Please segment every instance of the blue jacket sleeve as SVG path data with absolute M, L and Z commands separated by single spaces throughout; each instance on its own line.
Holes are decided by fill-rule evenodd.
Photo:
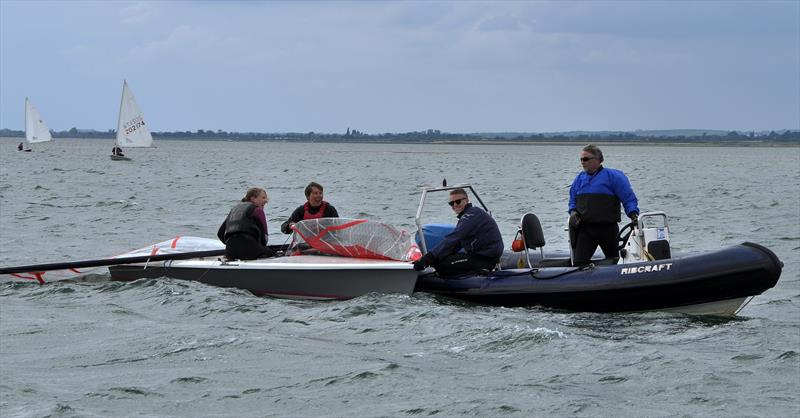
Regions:
M 576 209 L 576 204 L 577 186 L 580 175 L 579 175 L 574 179 L 569 191 L 569 196 L 568 213 Z
M 613 191 L 617 197 L 623 204 L 625 214 L 628 215 L 632 213 L 639 213 L 638 202 L 637 198 L 633 191 L 628 178 L 620 171 L 616 172 L 615 180 L 612 184 Z

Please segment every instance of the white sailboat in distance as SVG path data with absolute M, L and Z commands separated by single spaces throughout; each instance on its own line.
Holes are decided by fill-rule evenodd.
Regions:
M 151 134 L 146 124 L 142 113 L 126 81 L 124 80 L 118 122 L 117 131 L 115 144 L 111 156 L 111 160 L 130 160 L 130 158 L 124 156 L 122 152 L 122 147 L 152 147 L 153 141 Z
M 26 141 L 30 144 L 52 141 L 52 137 L 49 129 L 36 108 L 26 96 L 25 103 L 25 125 Z M 26 149 L 25 151 L 30 151 L 30 149 Z

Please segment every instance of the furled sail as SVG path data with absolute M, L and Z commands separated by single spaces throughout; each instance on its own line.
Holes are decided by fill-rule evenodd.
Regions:
M 416 261 L 421 257 L 421 253 L 408 232 L 384 223 L 360 219 L 332 218 L 322 218 L 300 221 L 293 226 L 294 252 L 310 249 L 326 254 L 348 257 L 406 261 Z
M 117 130 L 116 144 L 121 147 L 152 147 L 153 140 L 150 132 L 133 94 L 125 81 L 123 87 Z
M 25 125 L 26 139 L 30 144 L 35 143 L 51 141 L 52 137 L 48 127 L 47 127 L 38 111 L 28 98 L 26 96 L 25 105 Z
M 120 258 L 141 256 L 150 255 L 176 254 L 188 252 L 225 249 L 225 244 L 216 239 L 188 236 L 178 236 L 168 240 L 153 244 L 112 257 L 115 258 Z

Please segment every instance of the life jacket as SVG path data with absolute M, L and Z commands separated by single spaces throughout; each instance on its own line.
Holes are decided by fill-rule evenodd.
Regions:
M 251 202 L 242 202 L 232 208 L 226 220 L 226 228 L 224 234 L 225 242 L 231 236 L 237 234 L 244 234 L 249 235 L 263 244 L 265 240 L 264 235 L 265 232 L 261 230 L 261 227 L 257 219 L 251 214 L 256 206 Z
M 601 224 L 618 223 L 621 219 L 620 212 L 623 205 L 626 213 L 638 212 L 638 202 L 627 178 L 620 170 L 608 169 L 601 166 L 595 174 L 582 173 L 577 176 L 570 190 L 571 203 L 580 215 L 582 224 Z
M 582 223 L 593 224 L 616 223 L 621 222 L 621 203 L 617 196 L 597 193 L 584 193 L 576 196 L 576 209 L 580 215 Z
M 320 205 L 318 210 L 315 214 L 310 213 L 311 206 L 308 201 L 304 205 L 304 211 L 303 220 L 316 219 L 322 218 L 326 209 L 327 211 L 328 204 L 326 201 L 322 201 L 321 205 Z

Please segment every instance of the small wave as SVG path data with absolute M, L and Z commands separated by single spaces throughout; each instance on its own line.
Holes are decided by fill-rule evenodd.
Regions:
M 47 416 L 70 416 L 76 413 L 74 409 L 68 405 L 59 402 L 51 411 L 51 414 Z
M 793 300 L 783 298 L 785 299 L 778 299 L 772 300 L 766 303 L 768 305 L 779 305 L 792 304 Z
M 607 384 L 611 384 L 622 383 L 628 380 L 628 378 L 620 376 L 604 376 L 597 381 L 600 383 Z
M 390 363 L 381 370 L 384 370 L 389 371 L 399 369 L 401 366 L 399 364 L 395 363 Z
M 44 332 L 44 330 L 39 328 L 34 329 L 16 333 L 11 333 L 6 335 L 10 337 L 17 336 L 25 336 L 29 335 L 40 334 Z
M 359 373 L 352 377 L 351 380 L 356 381 L 362 380 L 371 379 L 378 377 L 380 375 L 372 372 L 366 371 L 365 372 Z
M 157 356 L 163 358 L 194 351 L 212 348 L 221 348 L 241 341 L 238 338 L 232 337 L 222 341 L 212 341 L 200 343 L 196 341 L 187 342 L 185 346 L 172 349 L 166 352 L 160 354 Z
M 176 384 L 197 384 L 204 383 L 209 381 L 209 379 L 201 377 L 193 376 L 189 376 L 191 377 L 183 377 L 174 379 L 169 383 Z
M 508 405 L 501 405 L 501 406 L 494 408 L 500 412 L 501 414 L 516 413 L 521 412 L 521 410 L 512 406 Z
M 100 392 L 91 392 L 85 395 L 88 397 L 98 397 L 112 400 L 119 399 L 132 399 L 140 397 L 164 397 L 162 394 L 137 387 L 112 387 L 107 390 Z
M 292 319 L 286 318 L 285 318 L 280 322 L 285 323 L 294 323 L 303 325 L 308 326 L 312 325 L 311 324 L 305 321 Z
M 764 356 L 759 354 L 743 354 L 732 357 L 732 360 L 742 361 L 746 361 L 757 360 L 764 358 Z
M 422 415 L 431 416 L 436 415 L 442 412 L 444 412 L 443 411 L 439 409 L 435 409 L 429 410 L 425 408 L 412 408 L 414 409 L 409 409 L 402 411 L 406 414 L 411 415 Z
M 488 352 L 505 352 L 528 349 L 538 344 L 547 342 L 553 339 L 561 339 L 566 338 L 566 334 L 557 330 L 553 330 L 543 327 L 532 328 L 527 326 L 515 326 L 511 327 L 502 328 L 496 332 L 492 332 L 488 336 L 494 340 L 485 343 L 480 346 L 480 350 Z M 501 335 L 495 337 L 496 333 Z
M 71 294 L 75 293 L 75 289 L 71 287 L 67 284 L 62 282 L 55 282 L 51 283 L 47 283 L 36 286 L 39 288 L 30 293 L 22 296 L 22 298 L 33 300 L 48 298 L 60 295 Z
M 3 293 L 0 293 L 0 297 L 6 297 L 16 295 L 19 291 L 39 288 L 41 285 L 37 282 L 33 280 L 21 280 L 17 281 L 9 278 L 8 281 L 3 280 L 0 284 L 0 289 Z M 9 277 L 7 276 L 0 276 L 3 277 Z
M 134 387 L 113 387 L 108 389 L 111 391 L 123 393 L 128 394 L 147 396 L 150 395 L 161 395 L 144 389 Z
M 144 357 L 122 358 L 116 358 L 100 363 L 87 364 L 83 365 L 78 365 L 74 367 L 85 368 L 122 364 L 135 363 L 147 360 L 151 357 L 145 355 Z

